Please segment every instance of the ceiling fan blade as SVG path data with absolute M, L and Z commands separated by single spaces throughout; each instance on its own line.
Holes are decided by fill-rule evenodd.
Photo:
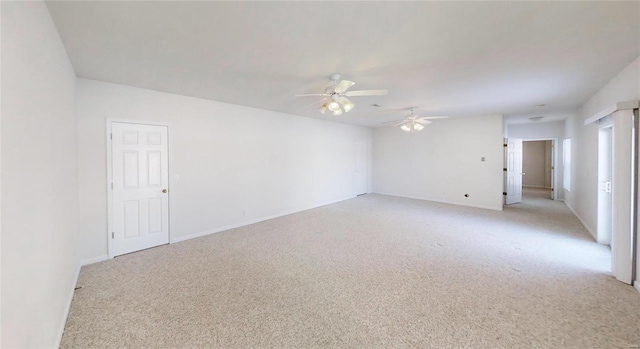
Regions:
M 450 118 L 447 116 L 431 116 L 429 117 L 420 117 L 417 119 L 425 120 L 442 119 Z
M 304 94 L 294 95 L 294 97 L 299 97 L 316 96 L 329 96 L 328 94 L 322 93 L 320 94 Z
M 388 94 L 388 90 L 384 89 L 379 89 L 381 90 L 362 90 L 350 91 L 343 94 L 346 96 L 375 96 L 384 95 Z
M 335 92 L 341 94 L 343 93 L 352 86 L 356 83 L 348 80 L 343 80 L 338 83 L 338 84 L 334 89 Z
M 391 126 L 393 126 L 393 127 L 402 125 L 403 124 L 407 123 L 407 120 L 403 120 L 399 122 Z
M 303 111 L 317 104 L 325 101 L 325 99 L 321 99 L 314 101 L 314 102 L 307 105 L 301 109 Z
M 395 120 L 382 123 L 380 124 L 383 125 L 388 124 L 402 122 L 400 123 L 408 121 L 405 119 L 401 119 L 403 120 Z
M 425 120 L 416 120 L 415 122 L 423 125 L 427 125 L 432 123 L 431 121 Z

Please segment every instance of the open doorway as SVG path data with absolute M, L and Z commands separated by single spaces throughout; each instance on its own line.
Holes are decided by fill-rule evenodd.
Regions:
M 538 196 L 543 196 L 552 200 L 557 200 L 557 193 L 555 189 L 556 183 L 556 139 L 551 138 L 547 139 L 523 139 L 523 152 L 522 156 L 523 166 L 523 174 L 522 185 L 529 193 L 536 192 Z
M 553 164 L 553 145 L 551 140 L 523 140 L 523 177 L 522 184 L 524 189 L 531 189 L 540 195 L 550 199 L 554 199 L 553 193 L 554 189 L 553 173 L 554 169 Z
M 504 205 L 516 204 L 522 201 L 522 195 L 543 196 L 552 200 L 558 200 L 558 193 L 555 189 L 556 184 L 563 181 L 557 176 L 562 174 L 560 167 L 560 172 L 555 172 L 558 167 L 557 144 L 557 138 L 529 139 L 504 138 L 504 176 L 503 180 L 504 186 Z M 530 149 L 524 150 L 525 146 Z

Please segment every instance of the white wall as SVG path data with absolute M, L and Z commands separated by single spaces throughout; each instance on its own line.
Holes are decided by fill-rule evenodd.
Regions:
M 546 163 L 545 152 L 545 141 L 525 141 L 523 144 L 523 171 L 525 174 L 523 177 L 523 186 L 542 188 L 545 188 L 546 176 L 546 172 L 545 167 Z
M 97 260 L 107 255 L 106 130 L 105 119 L 110 118 L 167 122 L 172 123 L 172 171 L 181 178 L 171 183 L 171 211 L 172 239 L 180 240 L 274 216 L 310 208 L 355 196 L 355 158 L 357 141 L 371 142 L 371 129 L 188 97 L 78 78 L 77 83 L 80 207 L 80 243 L 83 260 Z
M 373 192 L 498 210 L 502 210 L 503 172 L 503 119 L 501 115 L 489 116 L 458 119 L 436 120 L 420 132 L 406 133 L 395 127 L 382 127 L 374 130 L 373 172 L 374 178 Z M 481 162 L 481 157 L 485 157 L 485 161 Z M 468 198 L 463 194 L 469 194 Z
M 522 124 L 513 124 L 507 126 L 507 137 L 518 138 L 528 140 L 558 138 L 560 141 L 564 136 L 564 121 L 557 121 L 553 122 L 541 122 Z
M 31 347 L 55 347 L 61 335 L 73 291 L 78 265 L 76 244 L 78 201 L 77 196 L 77 158 L 75 96 L 74 91 L 75 75 L 44 2 L 3 2 L 2 7 L 2 67 L 2 146 L 2 223 L 2 296 L 1 294 L 2 348 Z
M 572 145 L 571 192 L 565 191 L 565 200 L 568 206 L 572 208 L 595 238 L 597 213 L 598 167 L 597 155 L 598 151 L 598 124 L 584 125 L 585 119 L 618 102 L 640 99 L 640 57 L 638 57 L 601 89 L 587 100 L 578 110 L 576 114 L 565 121 L 566 138 L 572 138 Z

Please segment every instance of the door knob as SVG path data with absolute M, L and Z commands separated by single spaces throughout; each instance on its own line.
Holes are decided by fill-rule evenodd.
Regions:
M 166 193 L 169 191 L 167 189 L 163 189 L 162 192 L 162 193 Z

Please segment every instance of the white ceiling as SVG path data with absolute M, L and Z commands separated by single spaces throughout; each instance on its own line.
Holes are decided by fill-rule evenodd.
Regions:
M 48 6 L 78 76 L 93 79 L 294 114 L 368 126 L 375 126 L 403 115 L 400 109 L 419 106 L 418 115 L 449 115 L 454 118 L 504 113 L 512 122 L 526 121 L 529 116 L 546 116 L 545 121 L 564 118 L 568 112 L 582 103 L 640 54 L 640 2 L 266 2 L 67 2 L 49 1 Z M 357 83 L 352 89 L 389 89 L 389 95 L 376 97 L 354 97 L 355 109 L 341 116 L 323 115 L 308 105 L 317 100 L 312 97 L 294 98 L 295 94 L 321 92 L 329 82 L 329 76 L 336 72 Z

